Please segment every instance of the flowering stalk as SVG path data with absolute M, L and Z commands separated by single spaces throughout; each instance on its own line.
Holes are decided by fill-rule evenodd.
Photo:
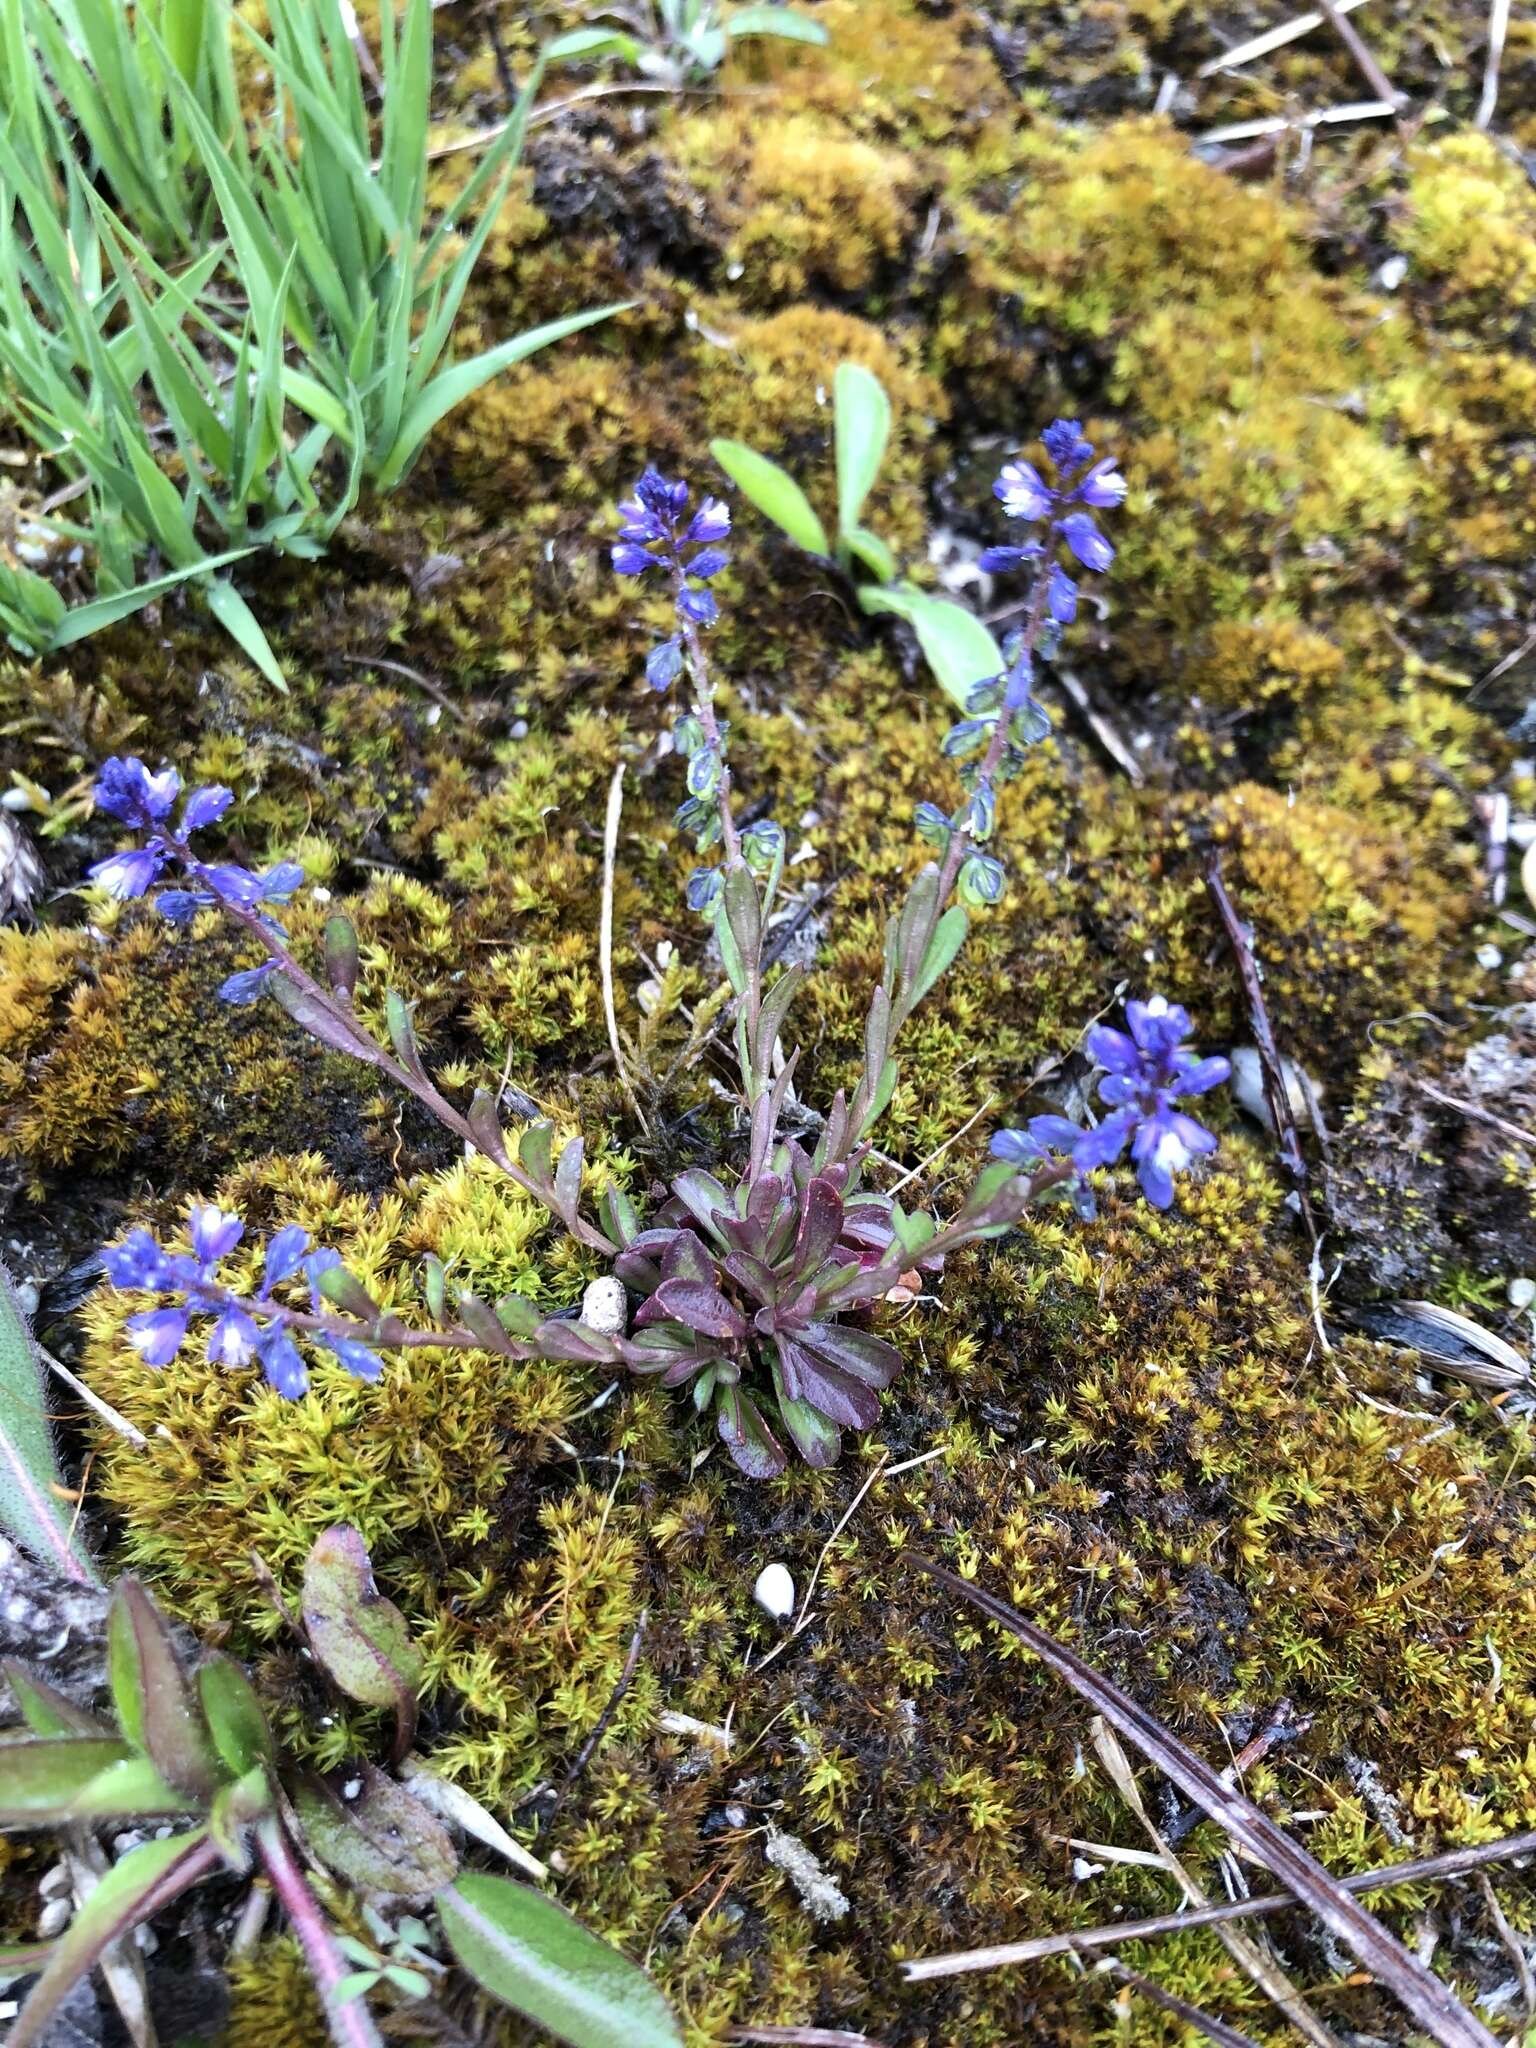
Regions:
M 551 1172 L 547 1144 L 526 1134 L 514 1160 L 487 1092 L 478 1090 L 467 1113 L 459 1111 L 433 1083 L 421 1059 L 407 1006 L 392 990 L 385 999 L 394 1051 L 379 1043 L 359 1020 L 351 1003 L 357 975 L 357 938 L 346 918 L 333 919 L 327 928 L 327 961 L 333 986 L 326 988 L 293 957 L 285 930 L 266 906 L 287 902 L 304 877 L 295 863 L 281 863 L 262 876 L 232 863 L 207 863 L 191 848 L 191 834 L 220 819 L 233 799 L 231 790 L 211 784 L 188 793 L 177 822 L 171 820 L 182 785 L 173 768 L 152 775 L 140 758 L 112 758 L 103 767 L 95 790 L 96 805 L 146 835 L 143 843 L 92 865 L 89 877 L 121 901 L 155 892 L 156 907 L 171 923 L 187 927 L 202 908 L 217 907 L 251 934 L 268 956 L 259 966 L 230 975 L 218 989 L 222 1000 L 245 1006 L 269 991 L 321 1043 L 375 1068 L 415 1099 L 467 1146 L 485 1155 L 516 1184 L 548 1207 L 580 1243 L 608 1257 L 618 1249 L 615 1240 L 580 1214 L 580 1152 L 573 1172 Z M 156 888 L 169 869 L 180 869 L 189 888 Z

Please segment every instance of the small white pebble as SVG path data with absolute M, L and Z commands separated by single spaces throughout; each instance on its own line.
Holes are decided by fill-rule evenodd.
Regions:
M 591 1329 L 605 1335 L 615 1337 L 623 1335 L 627 1329 L 628 1309 L 627 1297 L 623 1283 L 614 1276 L 603 1276 L 591 1281 L 584 1290 L 580 1320 Z
M 50 1940 L 63 1932 L 72 1918 L 75 1910 L 73 1898 L 51 1898 L 43 1907 L 38 1917 L 37 1934 L 41 1940 Z
M 1503 955 L 1499 947 L 1489 943 L 1477 947 L 1476 958 L 1479 966 L 1490 973 L 1502 965 Z
M 1516 1276 L 1509 1281 L 1507 1291 L 1507 1298 L 1510 1306 L 1519 1312 L 1528 1309 L 1536 1299 L 1536 1281 L 1527 1276 Z
M 1394 292 L 1400 287 L 1407 275 L 1409 267 L 1408 259 L 1401 254 L 1394 254 L 1386 259 L 1378 268 L 1375 280 L 1383 291 Z
M 788 1619 L 794 1608 L 795 1592 L 793 1580 L 787 1568 L 781 1563 L 775 1562 L 764 1567 L 758 1576 L 754 1588 L 754 1597 L 760 1607 L 772 1618 L 779 1621 Z

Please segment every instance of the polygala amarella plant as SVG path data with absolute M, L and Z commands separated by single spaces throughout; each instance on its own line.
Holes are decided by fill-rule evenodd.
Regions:
M 7 2036 L 8 2048 L 29 2048 L 44 2038 L 68 1993 L 112 1945 L 191 1888 L 213 1877 L 248 1877 L 258 1865 L 298 1939 L 339 2048 L 382 2048 L 364 1995 L 381 1987 L 411 2002 L 427 1998 L 445 1965 L 427 1951 L 438 1942 L 484 1989 L 564 2039 L 681 2048 L 678 2024 L 652 1981 L 536 1889 L 487 1872 L 464 1871 L 445 1816 L 541 1870 L 464 1791 L 430 1775 L 409 1753 L 425 1662 L 400 1611 L 377 1591 L 362 1536 L 342 1525 L 318 1537 L 304 1567 L 299 1627 L 317 1672 L 338 1698 L 393 1712 L 395 1774 L 366 1761 L 323 1775 L 283 1753 L 245 1670 L 221 1651 L 188 1659 L 145 1590 L 132 1578 L 119 1582 L 107 1620 L 111 1721 L 93 1714 L 15 1663 L 3 1667 L 25 1725 L 0 1736 L 0 1827 L 75 1832 L 140 1823 L 157 1830 L 110 1866 L 57 1940 L 0 1950 L 6 1977 L 37 1976 Z M 357 1944 L 335 1930 L 322 1899 L 339 1885 L 389 1939 L 387 1912 L 430 1897 L 439 1936 L 413 1919 L 412 1968 L 393 1960 L 359 1972 Z
M 223 815 L 232 794 L 209 786 L 180 799 L 179 778 L 134 759 L 108 761 L 97 784 L 97 804 L 139 832 L 139 843 L 96 864 L 91 878 L 120 898 L 156 893 L 161 913 L 182 926 L 213 906 L 244 927 L 264 957 L 223 982 L 222 997 L 241 1004 L 270 991 L 319 1042 L 374 1066 L 542 1204 L 641 1300 L 628 1333 L 602 1332 L 513 1295 L 490 1304 L 461 1289 L 450 1320 L 447 1273 L 429 1258 L 422 1286 L 432 1325 L 418 1329 L 381 1310 L 336 1254 L 287 1225 L 268 1242 L 259 1291 L 242 1295 L 219 1279 L 218 1264 L 241 1239 L 242 1221 L 208 1206 L 192 1211 L 189 1252 L 168 1250 L 141 1228 L 103 1255 L 111 1283 L 175 1299 L 129 1318 L 129 1336 L 150 1365 L 167 1365 L 202 1318 L 209 1360 L 233 1368 L 257 1363 L 281 1394 L 302 1395 L 308 1382 L 300 1341 L 321 1344 L 358 1376 L 376 1377 L 384 1349 L 424 1345 L 620 1366 L 689 1389 L 741 1469 L 762 1478 L 783 1471 L 790 1446 L 814 1466 L 836 1461 L 843 1429 L 870 1429 L 902 1360 L 897 1348 L 862 1322 L 914 1268 L 936 1274 L 952 1251 L 1007 1232 L 1036 1200 L 1064 1194 L 1091 1211 L 1086 1175 L 1130 1150 L 1146 1197 L 1166 1208 L 1174 1176 L 1216 1140 L 1177 1104 L 1224 1081 L 1228 1063 L 1187 1051 L 1188 1015 L 1160 998 L 1128 1005 L 1129 1035 L 1097 1026 L 1088 1039 L 1108 1115 L 1088 1130 L 1052 1115 L 994 1137 L 992 1162 L 947 1223 L 864 1185 L 871 1133 L 896 1087 L 899 1034 L 965 943 L 971 909 L 999 901 L 1007 877 L 991 851 L 999 792 L 1050 728 L 1033 683 L 1076 613 L 1074 567 L 1105 571 L 1114 556 L 1093 515 L 1124 500 L 1124 478 L 1066 420 L 1043 436 L 1049 476 L 1022 458 L 1005 466 L 996 488 L 1007 514 L 1040 531 L 985 558 L 994 571 L 1028 570 L 1034 579 L 1001 674 L 979 679 L 946 743 L 964 790 L 955 810 L 921 804 L 916 827 L 936 850 L 887 924 L 883 971 L 868 1008 L 860 1075 L 830 1103 L 813 1150 L 779 1132 L 799 1054 L 780 1045 L 806 967 L 770 968 L 766 943 L 782 880 L 786 840 L 773 821 L 737 824 L 729 726 L 719 717 L 704 636 L 720 615 L 712 582 L 728 564 L 729 510 L 713 497 L 692 508 L 688 485 L 649 468 L 621 508 L 612 566 L 623 576 L 660 578 L 671 591 L 677 628 L 652 650 L 645 672 L 658 693 L 688 683 L 672 735 L 688 784 L 676 821 L 704 858 L 687 885 L 690 904 L 709 918 L 734 1000 L 734 1043 L 749 1138 L 736 1171 L 681 1173 L 658 1213 L 644 1222 L 623 1192 L 607 1190 L 593 1219 L 582 1209 L 583 1145 L 578 1136 L 555 1154 L 552 1126 L 536 1121 L 510 1140 L 485 1090 L 459 1110 L 426 1073 L 405 1001 L 387 991 L 388 1045 L 374 1035 L 353 1007 L 360 951 L 353 927 L 339 915 L 326 926 L 323 982 L 297 961 L 275 913 L 303 879 L 287 862 L 262 873 L 201 857 L 192 838 Z

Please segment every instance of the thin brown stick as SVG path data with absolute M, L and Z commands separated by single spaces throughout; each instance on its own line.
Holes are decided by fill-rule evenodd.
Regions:
M 1212 853 L 1207 867 L 1206 883 L 1232 947 L 1242 981 L 1276 1135 L 1284 1161 L 1300 1193 L 1308 1176 L 1290 1103 L 1284 1065 L 1270 1021 L 1250 932 L 1241 920 L 1224 883 L 1219 854 Z
M 904 1559 L 1025 1643 L 1047 1668 L 1070 1684 L 1096 1711 L 1226 1830 L 1238 1848 L 1268 1868 L 1401 2003 L 1417 2024 L 1442 2048 L 1496 2048 L 1495 2039 L 1475 2014 L 1312 1856 L 1238 1789 L 1225 1785 L 1214 1770 L 1128 1695 L 1012 1607 L 940 1565 L 909 1551 Z
M 1536 1134 L 1479 1106 L 1448 1094 L 1417 1077 L 1410 1077 L 1418 1090 L 1440 1105 L 1486 1125 L 1528 1148 L 1536 1149 Z
M 1320 9 L 1349 54 L 1365 82 L 1378 98 L 1403 106 L 1407 97 L 1396 89 L 1352 23 L 1345 19 L 1335 0 L 1319 0 Z
M 585 1740 L 539 1827 L 538 1837 L 547 1835 L 564 1803 L 608 1729 L 633 1679 L 638 1663 L 649 1611 L 642 1610 L 633 1633 L 620 1677 L 596 1724 Z

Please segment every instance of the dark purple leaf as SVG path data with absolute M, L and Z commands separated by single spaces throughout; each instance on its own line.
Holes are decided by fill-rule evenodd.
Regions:
M 707 1366 L 718 1362 L 718 1353 L 699 1346 L 692 1334 L 676 1324 L 667 1324 L 644 1332 L 641 1336 L 624 1341 L 620 1347 L 624 1361 L 631 1370 L 643 1376 L 661 1375 L 663 1385 L 674 1387 L 684 1384 Z
M 717 1398 L 717 1430 L 738 1467 L 750 1477 L 773 1478 L 785 1470 L 788 1459 L 752 1399 L 738 1386 L 720 1388 Z
M 373 1065 L 382 1064 L 383 1050 L 340 1007 L 334 1009 L 278 971 L 270 977 L 268 988 L 277 1001 L 299 1025 L 323 1045 Z
M 660 1270 L 663 1280 L 683 1280 L 718 1290 L 718 1273 L 713 1260 L 700 1241 L 691 1231 L 680 1231 L 672 1234 L 672 1240 L 662 1257 Z
M 795 1273 L 803 1281 L 811 1277 L 824 1262 L 835 1246 L 842 1228 L 844 1209 L 841 1197 L 829 1177 L 819 1176 L 810 1181 L 802 1203 L 800 1222 L 794 1246 L 793 1263 Z
M 780 1339 L 780 1356 L 785 1359 L 787 1351 L 795 1354 L 795 1377 L 799 1384 L 799 1398 L 805 1400 L 832 1421 L 842 1426 L 862 1430 L 872 1429 L 879 1420 L 880 1406 L 877 1395 L 850 1375 L 817 1358 L 800 1346 Z M 790 1379 L 786 1371 L 786 1387 Z
M 730 1253 L 722 1262 L 724 1271 L 743 1291 L 764 1306 L 771 1306 L 777 1298 L 778 1283 L 774 1270 L 760 1258 L 743 1251 Z
M 716 1215 L 733 1216 L 735 1210 L 723 1185 L 701 1169 L 689 1169 L 675 1178 L 672 1185 L 674 1195 L 688 1213 L 713 1237 L 723 1242 L 723 1236 Z
M 724 1340 L 739 1340 L 747 1334 L 747 1323 L 739 1310 L 717 1289 L 685 1280 L 665 1280 L 635 1317 L 637 1328 L 664 1318 L 675 1320 L 701 1335 Z
M 871 1388 L 885 1388 L 891 1384 L 901 1369 L 902 1355 L 896 1347 L 869 1332 L 841 1324 L 814 1321 L 798 1333 L 798 1342 L 813 1355 L 851 1375 Z
M 576 1320 L 550 1317 L 540 1324 L 532 1339 L 542 1357 L 581 1363 L 613 1363 L 620 1354 L 615 1340 Z

